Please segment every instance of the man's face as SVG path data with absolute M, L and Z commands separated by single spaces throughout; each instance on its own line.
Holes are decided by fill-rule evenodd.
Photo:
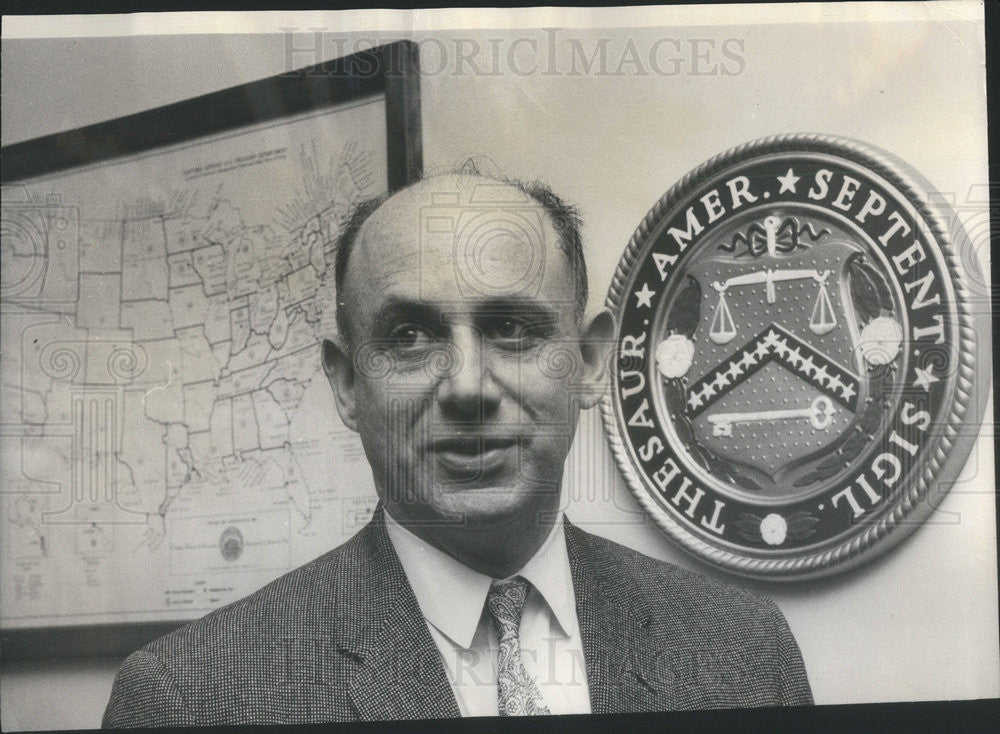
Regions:
M 351 253 L 339 299 L 346 305 L 354 374 L 338 382 L 328 366 L 345 420 L 359 432 L 381 497 L 394 519 L 433 534 L 432 524 L 509 526 L 538 521 L 540 513 L 558 508 L 560 480 L 581 405 L 595 402 L 573 392 L 573 379 L 580 380 L 580 336 L 573 271 L 546 211 L 516 189 L 478 178 L 449 176 L 426 180 L 392 197 L 366 221 Z

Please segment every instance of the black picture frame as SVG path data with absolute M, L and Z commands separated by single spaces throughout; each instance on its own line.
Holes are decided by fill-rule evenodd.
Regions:
M 395 191 L 422 176 L 422 148 L 418 46 L 413 41 L 400 40 L 311 66 L 110 120 L 2 147 L 0 179 L 6 185 L 137 154 L 249 126 L 343 105 L 359 99 L 383 95 L 385 106 L 388 191 Z M 93 656 L 123 656 L 185 623 L 181 621 L 160 621 L 0 629 L 0 648 L 4 659 L 16 659 Z
M 420 177 L 422 164 L 418 46 L 410 40 L 401 40 L 301 69 L 107 121 L 4 146 L 0 166 L 0 180 L 6 184 L 139 153 L 243 127 L 334 106 L 368 96 L 385 94 L 389 190 L 395 190 Z

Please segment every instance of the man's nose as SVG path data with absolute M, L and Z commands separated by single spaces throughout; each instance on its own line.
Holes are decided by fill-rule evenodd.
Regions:
M 444 373 L 437 387 L 437 398 L 442 408 L 446 413 L 467 418 L 485 417 L 497 409 L 502 394 L 492 371 L 492 361 L 478 331 L 468 327 L 458 327 L 453 329 L 451 346 L 454 351 L 453 362 Z

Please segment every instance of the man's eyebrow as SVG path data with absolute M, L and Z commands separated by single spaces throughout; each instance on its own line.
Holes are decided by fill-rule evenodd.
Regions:
M 487 300 L 476 307 L 476 312 L 478 316 L 515 315 L 528 318 L 540 322 L 553 322 L 559 319 L 561 304 L 550 303 L 530 298 L 507 297 Z
M 442 314 L 440 310 L 424 302 L 391 298 L 380 307 L 373 320 L 374 332 L 378 334 L 387 334 L 396 326 L 402 323 L 414 321 L 424 324 L 440 325 L 442 321 Z
M 388 334 L 396 326 L 402 323 L 413 322 L 436 327 L 445 326 L 455 315 L 468 309 L 468 305 L 458 300 L 454 303 L 433 305 L 421 301 L 395 298 L 390 297 L 377 311 L 373 320 L 373 330 L 376 335 Z M 518 316 L 539 324 L 552 324 L 559 320 L 560 310 L 557 304 L 544 302 L 535 299 L 514 296 L 488 299 L 475 304 L 472 315 L 476 320 L 500 316 Z

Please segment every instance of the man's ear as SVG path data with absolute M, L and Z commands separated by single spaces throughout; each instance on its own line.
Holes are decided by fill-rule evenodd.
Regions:
M 592 407 L 602 398 L 607 387 L 609 375 L 608 368 L 614 344 L 615 318 L 608 308 L 602 307 L 598 312 L 585 320 L 582 331 L 580 345 L 584 368 L 583 381 L 587 386 L 586 392 L 580 396 L 580 406 L 585 409 Z
M 341 338 L 335 340 L 324 339 L 322 345 L 322 360 L 324 371 L 333 390 L 338 412 L 344 424 L 352 430 L 357 431 L 357 418 L 355 396 L 355 372 L 352 358 L 349 352 L 345 347 Z

